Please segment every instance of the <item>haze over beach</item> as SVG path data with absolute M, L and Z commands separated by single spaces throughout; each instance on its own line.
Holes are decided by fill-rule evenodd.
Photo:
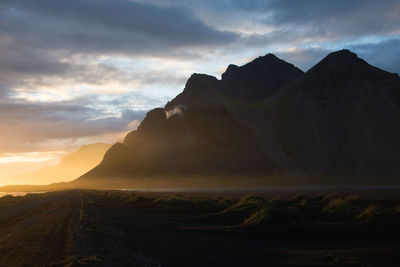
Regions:
M 225 0 L 221 1 L 165 0 L 0 0 L 0 266 L 263 266 L 348 266 L 399 266 L 400 244 L 400 41 L 400 2 L 396 0 Z

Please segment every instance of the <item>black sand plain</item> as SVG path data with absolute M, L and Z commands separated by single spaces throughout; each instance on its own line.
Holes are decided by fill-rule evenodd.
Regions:
M 7 266 L 299 266 L 397 266 L 400 253 L 400 189 L 396 187 L 364 187 L 330 188 L 306 187 L 295 190 L 291 188 L 225 190 L 188 190 L 155 192 L 117 191 L 71 190 L 27 195 L 23 197 L 0 197 L 0 266 Z

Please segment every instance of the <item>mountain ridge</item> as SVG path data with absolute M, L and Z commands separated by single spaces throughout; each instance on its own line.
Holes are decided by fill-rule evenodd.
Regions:
M 133 179 L 137 175 L 159 175 L 171 168 L 174 174 L 234 174 L 274 176 L 280 175 L 284 181 L 294 181 L 298 179 L 311 182 L 334 183 L 339 182 L 362 183 L 384 183 L 396 180 L 400 172 L 397 161 L 400 156 L 400 113 L 399 109 L 400 89 L 400 76 L 379 69 L 367 63 L 349 50 L 341 50 L 330 54 L 305 73 L 294 66 L 269 53 L 242 66 L 230 65 L 220 79 L 204 74 L 193 74 L 188 80 L 182 93 L 167 103 L 165 107 L 150 111 L 136 131 L 129 133 L 122 144 L 117 144 L 98 167 L 81 177 L 79 181 L 98 176 L 103 172 L 110 176 L 115 168 L 105 162 L 124 163 L 120 166 L 139 166 L 142 170 L 127 168 L 124 175 Z M 179 167 L 170 157 L 180 159 Z M 203 136 L 209 137 L 205 143 Z

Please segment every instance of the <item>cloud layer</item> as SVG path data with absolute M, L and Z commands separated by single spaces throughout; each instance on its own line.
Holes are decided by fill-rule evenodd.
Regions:
M 82 143 L 96 141 L 116 141 L 126 132 L 135 128 L 147 110 L 161 105 L 181 91 L 187 78 L 193 72 L 203 72 L 218 76 L 229 63 L 243 64 L 250 58 L 272 52 L 306 70 L 331 51 L 346 48 L 353 50 L 369 62 L 391 72 L 400 72 L 400 4 L 398 0 L 377 1 L 373 0 L 306 0 L 302 1 L 286 0 L 226 0 L 222 1 L 206 0 L 202 1 L 186 0 L 70 0 L 0 0 L 0 132 L 0 154 L 35 151 L 50 149 L 72 149 Z

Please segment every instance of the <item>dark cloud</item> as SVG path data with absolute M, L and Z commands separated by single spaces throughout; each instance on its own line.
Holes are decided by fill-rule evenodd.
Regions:
M 185 1 L 177 0 L 145 0 L 160 5 L 172 5 L 176 6 L 183 5 L 190 9 L 200 17 L 213 23 L 215 27 L 229 28 L 229 24 L 238 26 L 247 24 L 258 30 L 261 25 L 274 28 L 263 37 L 271 43 L 281 43 L 280 38 L 267 38 L 267 36 L 276 35 L 276 32 L 280 33 L 281 38 L 289 39 L 292 35 L 295 41 L 300 36 L 306 39 L 332 40 L 340 38 L 352 38 L 360 36 L 384 34 L 389 35 L 400 33 L 400 2 L 396 0 L 386 0 L 382 1 L 370 0 L 303 0 L 299 1 L 293 0 L 231 0 L 219 1 L 207 0 L 201 1 L 189 0 Z M 226 25 L 217 25 L 223 23 Z
M 54 0 L 40 0 L 36 1 L 24 0 L 2 1 L 0 30 L 7 33 L 10 42 L 20 45 L 27 44 L 30 48 L 63 49 L 70 51 L 89 53 L 131 53 L 136 54 L 146 52 L 158 53 L 179 47 L 194 46 L 208 46 L 232 41 L 236 38 L 236 34 L 216 30 L 195 17 L 189 10 L 176 7 L 163 7 L 123 0 L 114 1 L 102 0 L 74 0 L 70 1 Z
M 266 0 L 262 1 L 256 0 L 252 1 L 230 0 L 237 8 L 247 10 L 248 12 L 261 13 L 266 14 L 262 19 L 266 25 L 275 25 L 280 29 L 286 27 L 290 27 L 303 32 L 305 36 L 312 34 L 322 37 L 352 37 L 369 34 L 396 34 L 400 33 L 400 2 L 396 0 L 374 1 L 376 0 L 304 0 L 300 1 L 286 0 Z

